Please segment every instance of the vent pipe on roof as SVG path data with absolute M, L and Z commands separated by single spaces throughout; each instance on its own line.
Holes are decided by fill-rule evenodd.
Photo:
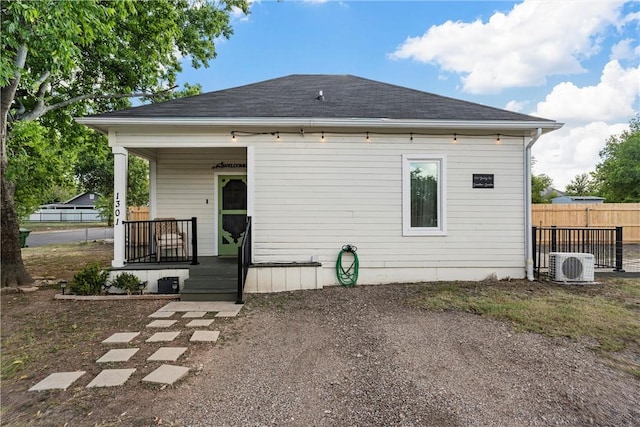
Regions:
M 324 101 L 325 99 L 323 93 L 323 92 L 321 89 L 318 93 L 318 97 L 317 95 L 316 100 Z

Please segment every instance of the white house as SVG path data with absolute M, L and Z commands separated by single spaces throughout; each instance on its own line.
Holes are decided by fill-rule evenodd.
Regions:
M 199 262 L 236 254 L 244 232 L 245 216 L 251 217 L 251 258 L 245 290 L 252 293 L 314 288 L 338 284 L 335 267 L 338 253 L 345 244 L 356 245 L 359 262 L 358 284 L 451 280 L 481 280 L 493 274 L 500 278 L 531 278 L 530 149 L 539 137 L 562 126 L 557 122 L 348 75 L 293 75 L 235 88 L 83 118 L 77 121 L 107 134 L 115 157 L 115 240 L 113 268 L 132 269 L 152 282 L 158 277 L 179 275 L 183 293 L 194 270 L 162 262 L 171 258 L 156 250 L 163 242 L 154 244 L 151 236 L 159 233 L 155 224 L 125 225 L 127 156 L 132 154 L 150 160 L 150 218 L 197 219 L 197 231 L 186 221 L 170 232 L 173 240 L 184 230 L 185 247 L 169 248 L 190 260 L 196 251 Z M 130 248 L 144 239 L 149 247 L 134 258 Z

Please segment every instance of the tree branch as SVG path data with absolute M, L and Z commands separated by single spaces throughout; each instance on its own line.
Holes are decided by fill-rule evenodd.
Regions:
M 40 117 L 50 111 L 56 110 L 84 100 L 111 99 L 131 98 L 140 97 L 151 97 L 151 98 L 170 91 L 177 87 L 177 85 L 161 91 L 150 93 L 140 92 L 142 93 L 116 94 L 86 94 L 73 97 L 59 103 L 39 109 L 37 108 L 29 112 L 18 117 L 19 120 L 31 121 Z
M 36 104 L 35 105 L 30 113 L 31 114 L 37 117 L 39 117 L 44 114 L 45 110 L 45 96 L 47 92 L 51 90 L 51 85 L 48 80 L 51 73 L 47 70 L 39 77 L 37 82 L 38 86 L 37 92 L 35 96 L 36 100 Z
M 36 84 L 39 88 L 41 88 L 43 84 L 44 83 L 49 80 L 51 73 L 48 69 L 47 71 L 43 72 L 39 78 L 37 79 Z M 39 91 L 38 93 L 40 93 L 40 89 Z
M 25 64 L 28 51 L 27 45 L 23 44 L 18 47 L 14 59 L 14 77 L 6 87 L 2 87 L 0 91 L 0 174 L 4 181 L 4 172 L 7 160 L 6 151 L 6 143 L 8 119 L 8 114 L 15 97 L 16 91 L 20 82 L 21 74 Z

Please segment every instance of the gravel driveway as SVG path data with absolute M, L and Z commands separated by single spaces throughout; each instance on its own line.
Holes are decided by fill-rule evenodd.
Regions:
M 587 425 L 637 426 L 640 421 L 640 381 L 630 375 L 606 366 L 604 361 L 584 343 L 514 332 L 508 324 L 465 313 L 436 313 L 414 308 L 406 303 L 419 287 L 407 285 L 346 288 L 338 287 L 315 291 L 253 296 L 241 317 L 234 319 L 223 331 L 226 340 L 201 356 L 202 371 L 198 375 L 170 390 L 162 391 L 152 405 L 153 414 L 170 425 L 209 426 L 252 426 L 275 425 L 308 426 L 475 426 Z

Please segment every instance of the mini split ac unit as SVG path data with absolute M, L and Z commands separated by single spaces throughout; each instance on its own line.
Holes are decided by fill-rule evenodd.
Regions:
M 562 282 L 594 282 L 594 255 L 586 253 L 569 253 L 553 252 L 549 254 L 549 273 L 551 280 Z

